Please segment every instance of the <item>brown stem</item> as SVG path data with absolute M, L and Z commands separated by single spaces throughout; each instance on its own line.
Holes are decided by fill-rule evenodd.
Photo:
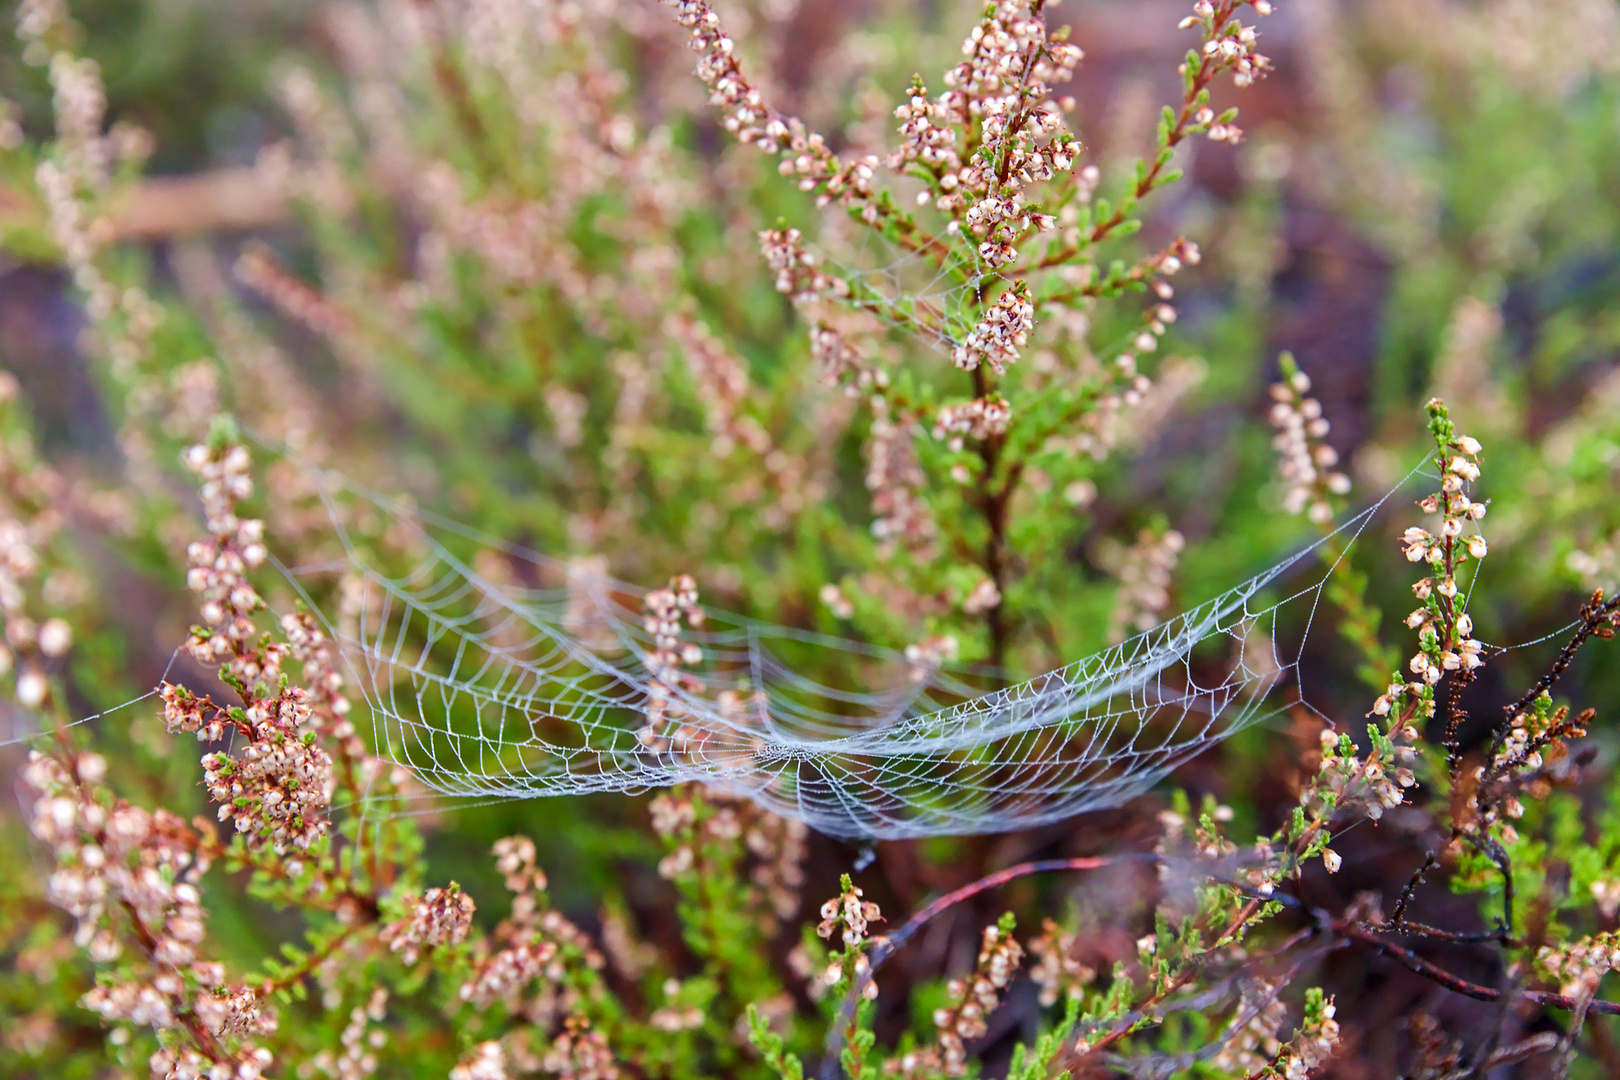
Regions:
M 978 504 L 988 530 L 983 557 L 984 567 L 999 595 L 998 602 L 986 611 L 986 622 L 990 640 L 989 661 L 992 667 L 1002 669 L 1005 665 L 1011 634 L 1005 610 L 1005 596 L 1008 583 L 1007 534 L 1009 504 L 1022 472 L 1022 464 L 1014 464 L 997 490 L 992 488 L 996 471 L 1005 443 L 1005 435 L 993 434 L 980 441 L 979 448 L 982 464 L 979 480 Z M 982 368 L 972 371 L 975 394 L 982 399 L 993 390 Z
M 1197 98 L 1213 79 L 1220 66 L 1217 54 L 1201 54 L 1198 67 L 1185 94 L 1181 111 L 1159 150 L 1174 149 L 1186 136 L 1186 131 L 1198 107 Z M 1166 162 L 1161 153 L 1156 152 L 1153 163 L 1134 187 L 1132 198 L 1115 210 L 1111 216 L 1093 227 L 1088 239 L 1093 244 L 1099 243 L 1124 222 L 1128 215 L 1127 205 L 1150 193 L 1157 185 Z M 1238 0 L 1227 0 L 1216 9 L 1212 22 L 1217 31 L 1227 23 L 1239 5 Z
M 1505 991 L 1471 982 L 1419 956 L 1410 950 L 1382 939 L 1370 930 L 1354 922 L 1336 922 L 1330 927 L 1333 932 L 1353 941 L 1376 949 L 1410 970 L 1449 990 L 1477 1000 L 1493 1002 L 1503 999 Z M 1508 992 L 1506 996 L 1522 998 L 1543 1006 L 1573 1011 L 1581 1006 L 1580 1000 L 1571 996 L 1543 991 L 1517 990 Z M 1607 1015 L 1620 1015 L 1620 1002 L 1594 999 L 1587 1007 L 1589 1012 Z
M 1565 643 L 1554 663 L 1520 699 L 1504 708 L 1506 718 L 1496 737 L 1493 756 L 1515 716 L 1529 709 L 1540 696 L 1555 685 L 1567 669 L 1582 646 L 1593 636 L 1604 636 L 1604 628 L 1613 626 L 1620 617 L 1620 596 L 1604 601 L 1602 590 L 1597 590 L 1581 611 L 1581 625 L 1569 641 Z
M 312 973 L 336 952 L 338 948 L 357 932 L 363 924 L 355 923 L 345 927 L 323 947 L 310 955 L 296 968 L 277 979 L 267 980 L 262 984 L 261 991 L 264 997 L 290 987 Z
M 189 1009 L 177 1010 L 174 1015 L 191 1037 L 198 1049 L 204 1056 L 217 1063 L 227 1060 L 227 1056 L 212 1033 L 203 1027 L 195 1012 Z M 133 905 L 127 900 L 120 899 L 120 904 L 128 916 L 136 932 L 137 939 L 148 958 L 154 962 L 157 944 L 156 938 L 143 923 Z
M 440 35 L 433 34 L 432 67 L 434 79 L 449 100 L 457 122 L 470 148 L 482 167 L 492 176 L 498 171 L 490 150 L 484 125 L 465 79 L 452 61 Z M 415 0 L 416 6 L 426 15 L 436 7 L 435 0 Z

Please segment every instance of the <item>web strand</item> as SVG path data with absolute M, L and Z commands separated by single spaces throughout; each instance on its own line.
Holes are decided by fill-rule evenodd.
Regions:
M 1229 591 L 1133 639 L 1013 686 L 994 689 L 996 673 L 970 665 L 923 665 L 895 651 L 709 611 L 701 629 L 686 636 L 702 652 L 688 685 L 664 688 L 635 587 L 405 507 L 328 471 L 309 467 L 343 545 L 355 600 L 343 618 L 322 619 L 346 656 L 372 717 L 378 754 L 444 797 L 477 801 L 604 792 L 635 793 L 690 781 L 738 794 L 831 836 L 867 840 L 999 832 L 1036 826 L 1125 803 L 1219 741 L 1299 706 L 1298 660 L 1329 574 L 1313 544 Z M 408 538 L 414 562 L 390 573 L 343 529 L 338 497 L 371 504 Z M 520 577 L 548 587 L 524 587 L 490 580 L 456 552 L 472 544 L 529 567 Z M 1345 524 L 1330 540 L 1347 546 L 1370 521 L 1384 500 Z M 807 671 L 848 671 L 847 681 L 824 685 Z M 307 603 L 305 568 L 283 571 Z M 649 741 L 649 702 L 666 699 Z

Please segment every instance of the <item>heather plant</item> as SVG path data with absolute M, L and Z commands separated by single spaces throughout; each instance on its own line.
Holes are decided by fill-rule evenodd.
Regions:
M 926 17 L 888 4 L 839 47 L 797 56 L 819 16 L 796 4 L 422 2 L 319 6 L 323 45 L 274 69 L 274 100 L 290 137 L 265 143 L 245 174 L 254 236 L 183 236 L 149 248 L 152 136 L 108 111 L 99 30 L 51 0 L 24 0 L 1 151 L 6 252 L 61 268 L 84 323 L 75 343 L 112 436 L 99 459 L 54 453 L 47 378 L 21 364 L 0 383 L 0 606 L 18 809 L 1 817 L 0 1056 L 8 1075 L 609 1077 L 1014 1076 L 1603 1075 L 1612 1070 L 1620 880 L 1606 712 L 1614 698 L 1616 421 L 1613 12 L 1601 4 L 1296 5 L 1198 2 L 1176 27 L 1175 92 L 1159 116 L 1083 95 L 1085 10 L 1014 0 Z M 1220 728 L 1152 794 L 1087 801 L 1100 815 L 1037 814 L 1091 782 L 1049 772 L 1050 738 L 1103 741 L 1079 705 L 1040 734 L 896 752 L 917 819 L 859 805 L 831 818 L 759 781 L 774 718 L 763 679 L 712 692 L 723 632 L 767 627 L 795 686 L 876 691 L 879 649 L 918 687 L 989 703 L 1116 642 L 1125 665 L 1175 661 L 1153 693 L 1224 685 L 1206 708 L 1273 721 Z M 419 663 L 409 712 L 374 619 L 391 597 L 393 658 L 472 640 L 499 658 L 563 649 L 586 666 L 642 642 L 618 778 L 578 765 L 582 795 L 477 807 L 435 793 L 497 772 L 525 792 L 529 765 L 498 740 L 491 761 L 461 756 L 481 675 Z M 1378 353 L 1347 361 L 1330 336 L 1265 332 L 1321 287 L 1287 222 L 1301 198 L 1361 230 L 1388 309 Z M 1196 605 L 1313 544 L 1260 587 L 1273 618 L 1221 624 L 1218 648 L 1129 651 Z M 493 682 L 502 709 L 564 751 L 595 751 L 581 721 L 596 683 L 540 692 Z M 858 799 L 881 762 L 832 756 L 828 801 Z M 694 759 L 721 763 L 726 781 L 645 792 Z M 1019 794 L 1004 807 L 946 793 L 983 774 Z M 474 590 L 471 637 L 422 617 Z M 1300 105 L 1282 122 L 1266 87 L 1285 78 Z M 711 715 L 742 731 L 761 735 L 715 751 Z M 1163 699 L 1102 717 L 1151 725 Z M 843 705 L 810 718 L 852 738 Z M 924 821 L 895 841 L 873 823 Z

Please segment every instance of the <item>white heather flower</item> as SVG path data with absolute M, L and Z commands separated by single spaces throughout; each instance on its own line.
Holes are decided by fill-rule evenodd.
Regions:
M 16 696 L 19 703 L 28 708 L 37 708 L 45 701 L 49 691 L 49 684 L 43 673 L 33 668 L 27 668 L 19 675 L 16 685 Z
M 855 612 L 854 604 L 845 596 L 836 584 L 829 583 L 823 585 L 819 593 L 819 600 L 837 617 L 841 619 L 851 618 Z
M 1019 358 L 1020 352 L 1034 328 L 1034 307 L 1022 282 L 1017 282 L 1004 290 L 966 339 L 954 351 L 953 357 L 957 367 L 970 372 L 985 363 L 998 375 Z
M 60 618 L 51 618 L 40 627 L 38 635 L 38 647 L 45 656 L 59 657 L 65 654 L 71 646 L 72 632 L 68 623 Z
M 963 612 L 970 616 L 982 614 L 1000 605 L 1002 598 L 1001 594 L 994 582 L 987 578 L 980 581 L 963 601 Z

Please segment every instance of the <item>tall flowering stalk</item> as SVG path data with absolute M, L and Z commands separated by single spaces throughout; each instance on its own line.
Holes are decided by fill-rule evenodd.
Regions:
M 1020 603 L 1020 584 L 1036 590 L 1043 566 L 1034 552 L 1014 551 L 1015 511 L 1028 479 L 1049 488 L 1051 470 L 1076 471 L 1060 454 L 1073 429 L 1101 407 L 1113 381 L 1082 370 L 1039 375 L 1025 371 L 1026 357 L 1043 343 L 1042 324 L 1130 291 L 1151 290 L 1153 298 L 1107 370 L 1124 372 L 1130 400 L 1139 404 L 1151 380 L 1136 370 L 1138 358 L 1155 351 L 1176 317 L 1169 277 L 1200 260 L 1199 247 L 1183 237 L 1132 264 L 1097 265 L 1098 247 L 1136 231 L 1139 202 L 1180 175 L 1168 167 L 1179 144 L 1194 134 L 1234 143 L 1242 136 L 1230 113 L 1217 117 L 1207 104 L 1211 82 L 1224 73 L 1246 86 L 1268 70 L 1254 30 L 1237 20 L 1242 3 L 1200 3 L 1183 25 L 1203 38 L 1184 64 L 1184 101 L 1166 112 L 1153 159 L 1142 164 L 1116 206 L 1096 197 L 1098 171 L 1076 166 L 1082 148 L 1068 128 L 1059 91 L 1084 57 L 1065 31 L 1049 31 L 1044 3 L 1020 0 L 993 3 L 962 44 L 963 60 L 945 74 L 937 94 L 917 78 L 894 114 L 901 142 L 890 155 L 856 154 L 845 160 L 802 121 L 779 111 L 744 71 L 737 47 L 706 0 L 671 0 L 723 125 L 743 143 L 780 157 L 779 169 L 824 206 L 836 202 L 885 239 L 926 264 L 964 298 L 958 311 L 931 298 L 884 295 L 858 274 L 834 273 L 803 246 L 798 229 L 761 232 L 762 249 L 780 291 L 790 296 L 807 322 L 826 375 L 868 398 L 872 411 L 869 477 L 880 557 L 897 564 L 898 575 L 917 595 L 937 590 L 955 562 L 971 559 L 987 582 L 960 611 L 984 627 L 984 658 L 997 667 L 1011 662 L 1034 617 Z M 840 307 L 869 312 L 943 351 L 968 378 L 971 399 L 956 401 L 938 372 L 927 368 L 901 392 L 886 365 L 869 357 L 871 345 L 836 330 L 829 312 Z M 910 482 L 896 483 L 907 444 L 929 429 L 948 446 L 925 454 Z M 1056 385 L 1068 405 L 1055 411 L 1046 404 Z M 963 423 L 970 413 L 993 414 L 996 423 Z M 937 527 L 942 543 L 924 542 Z M 1064 476 L 1065 489 L 1083 480 Z
M 1368 686 L 1382 690 L 1399 655 L 1381 644 L 1378 633 L 1383 614 L 1368 601 L 1368 577 L 1353 564 L 1347 544 L 1334 533 L 1334 520 L 1352 486 L 1349 476 L 1341 470 L 1339 453 L 1327 439 L 1331 427 L 1318 400 L 1310 395 L 1311 381 L 1288 352 L 1278 356 L 1283 379 L 1269 387 L 1272 404 L 1267 418 L 1276 432 L 1272 443 L 1278 454 L 1278 477 L 1282 483 L 1282 508 L 1289 514 L 1305 514 L 1324 534 L 1319 549 L 1322 561 L 1332 569 L 1326 596 L 1340 610 L 1340 634 L 1357 649 L 1360 661 L 1356 672 Z

